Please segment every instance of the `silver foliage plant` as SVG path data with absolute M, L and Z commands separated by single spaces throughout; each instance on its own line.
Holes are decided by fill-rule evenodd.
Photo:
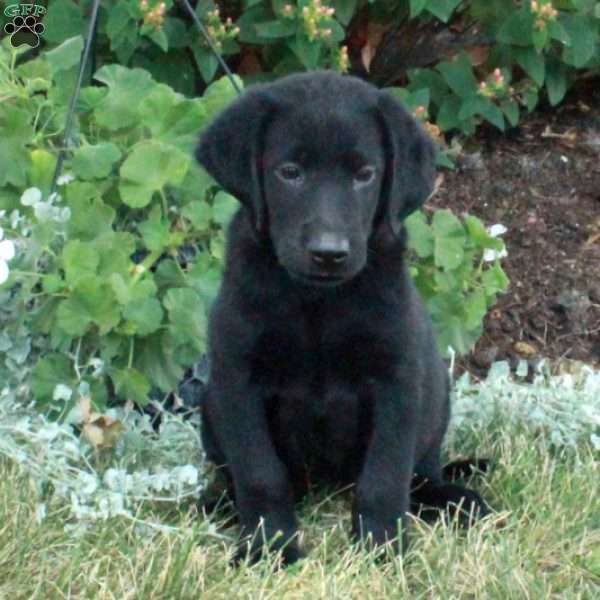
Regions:
M 168 526 L 141 517 L 139 510 L 147 503 L 165 502 L 176 504 L 186 499 L 197 499 L 206 487 L 209 477 L 202 450 L 197 423 L 164 412 L 159 433 L 153 431 L 148 416 L 123 408 L 110 411 L 110 417 L 123 425 L 115 447 L 100 457 L 83 437 L 78 435 L 73 423 L 53 423 L 18 399 L 12 389 L 5 387 L 0 393 L 0 456 L 18 465 L 31 479 L 39 495 L 37 518 L 42 522 L 51 503 L 66 505 L 70 512 L 66 527 L 77 532 L 84 530 L 97 520 L 118 516 L 124 517 L 142 526 L 140 530 L 172 529 Z M 507 363 L 495 363 L 485 381 L 475 384 L 466 373 L 454 383 L 453 414 L 447 444 L 452 451 L 461 451 L 476 443 L 477 437 L 500 432 L 521 432 L 560 450 L 576 452 L 584 446 L 600 452 L 600 372 L 579 364 L 574 372 L 551 375 L 548 367 L 542 364 L 530 384 L 523 381 L 528 367 L 522 363 L 513 377 Z M 208 523 L 206 534 L 217 535 L 212 525 Z
M 528 367 L 526 361 L 521 361 L 513 377 L 507 362 L 498 362 L 492 365 L 485 381 L 474 383 L 467 372 L 454 383 L 453 398 L 453 412 L 448 439 L 449 446 L 457 446 L 466 443 L 475 436 L 496 431 L 522 432 L 555 448 L 575 451 L 582 445 L 590 445 L 595 451 L 600 451 L 600 372 L 582 363 L 568 363 L 569 371 L 552 375 L 549 365 L 543 360 L 537 367 L 531 383 L 525 383 Z

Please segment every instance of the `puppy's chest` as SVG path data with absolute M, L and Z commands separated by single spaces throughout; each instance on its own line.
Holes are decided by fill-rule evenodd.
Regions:
M 281 391 L 286 388 L 302 386 L 313 391 L 319 390 L 322 395 L 331 385 L 346 384 L 353 386 L 358 385 L 372 378 L 385 378 L 393 373 L 402 353 L 395 340 L 376 327 L 367 328 L 361 320 L 341 322 L 324 318 L 305 318 L 283 323 L 270 323 L 258 339 L 252 357 L 253 371 L 267 386 Z

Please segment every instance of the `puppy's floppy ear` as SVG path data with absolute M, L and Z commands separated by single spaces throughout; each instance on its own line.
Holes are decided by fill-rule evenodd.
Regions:
M 265 129 L 276 108 L 276 102 L 267 91 L 258 88 L 246 92 L 221 113 L 202 133 L 195 154 L 197 160 L 215 179 L 225 190 L 233 195 L 250 211 L 254 227 L 260 232 L 266 227 L 266 211 L 264 205 L 261 162 Z
M 383 132 L 386 157 L 384 185 L 382 191 L 384 210 L 382 218 L 387 220 L 393 232 L 398 234 L 406 217 L 422 205 L 431 194 L 434 188 L 436 146 L 416 121 L 390 93 L 380 92 L 378 102 L 378 109 Z

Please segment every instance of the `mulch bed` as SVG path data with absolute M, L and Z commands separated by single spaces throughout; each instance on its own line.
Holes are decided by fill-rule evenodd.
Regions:
M 509 360 L 514 366 L 522 358 L 536 364 L 541 358 L 578 360 L 600 367 L 600 81 L 589 80 L 578 86 L 559 108 L 548 107 L 525 118 L 519 127 L 502 135 L 487 128 L 466 148 L 455 172 L 445 172 L 439 192 L 429 203 L 430 208 L 447 207 L 458 213 L 469 212 L 479 217 L 488 225 L 501 222 L 509 231 L 503 237 L 509 254 L 502 263 L 511 281 L 510 288 L 486 318 L 484 334 L 470 355 L 461 360 L 461 366 L 478 376 L 484 376 L 491 363 L 498 360 Z

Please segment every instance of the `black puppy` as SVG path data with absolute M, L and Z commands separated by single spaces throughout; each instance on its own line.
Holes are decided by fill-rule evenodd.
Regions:
M 355 483 L 353 531 L 379 545 L 398 537 L 398 519 L 405 527 L 413 475 L 421 482 L 415 498 L 443 508 L 449 501 L 483 514 L 487 508 L 477 493 L 442 480 L 440 448 L 450 415 L 447 373 L 436 347 L 431 325 L 404 265 L 405 243 L 403 219 L 423 203 L 432 191 L 435 153 L 432 142 L 396 100 L 361 80 L 326 72 L 289 76 L 275 83 L 250 89 L 227 109 L 202 134 L 196 158 L 243 205 L 230 224 L 223 284 L 211 315 L 209 331 L 210 372 L 207 398 L 203 405 L 203 439 L 209 458 L 227 467 L 243 530 L 251 535 L 262 521 L 263 535 L 256 536 L 249 550 L 256 556 L 265 536 L 289 563 L 299 557 L 293 501 L 304 493 L 311 482 Z

